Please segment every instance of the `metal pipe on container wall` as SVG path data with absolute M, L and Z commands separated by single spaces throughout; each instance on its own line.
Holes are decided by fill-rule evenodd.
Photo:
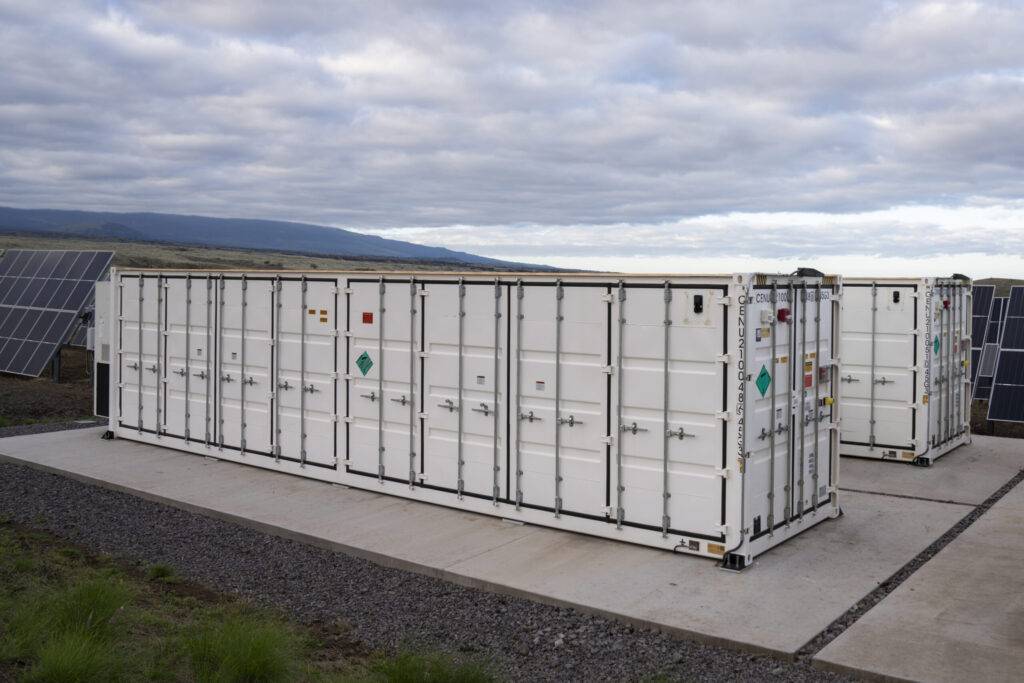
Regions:
M 623 424 L 622 415 L 622 397 L 624 368 L 623 363 L 623 349 L 625 318 L 625 308 L 626 292 L 624 284 L 620 279 L 618 286 L 618 299 L 619 303 L 618 318 L 618 341 L 616 370 L 617 374 L 617 398 L 616 402 L 617 422 L 619 433 L 615 436 L 616 450 L 616 520 L 617 528 L 621 528 L 624 520 L 624 514 L 623 501 L 624 487 L 622 479 L 623 473 L 622 433 L 621 428 Z
M 815 385 L 814 410 L 815 415 L 814 434 L 814 465 L 812 475 L 812 509 L 816 513 L 818 505 L 818 480 L 820 441 L 820 423 L 822 415 L 820 411 L 820 399 L 821 368 L 820 364 L 821 342 L 821 300 L 822 292 L 820 280 L 816 286 L 815 336 L 815 351 L 813 376 Z
M 669 516 L 669 477 L 668 473 L 669 453 L 669 441 L 671 433 L 669 422 L 670 379 L 669 369 L 671 313 L 670 309 L 672 297 L 669 281 L 664 284 L 664 318 L 663 325 L 664 329 L 663 352 L 663 426 L 662 433 L 663 437 L 662 480 L 663 490 L 662 495 L 663 501 L 662 536 L 667 538 L 670 521 Z
M 410 297 L 409 360 L 409 454 L 410 461 L 409 466 L 409 483 L 410 487 L 414 486 L 416 478 L 415 462 L 416 458 L 415 445 L 415 409 L 416 405 L 415 378 L 415 361 L 416 357 L 415 338 L 415 324 L 417 311 L 416 306 L 417 289 L 415 277 L 410 277 Z
M 495 277 L 495 311 L 494 316 L 495 320 L 494 331 L 494 358 L 493 423 L 493 492 L 492 501 L 496 506 L 500 493 L 499 476 L 500 472 L 499 457 L 499 399 L 500 365 L 499 351 L 500 347 L 500 327 L 501 313 L 500 309 L 502 289 L 499 279 Z
M 560 450 L 561 442 L 561 357 L 562 316 L 563 286 L 560 278 L 556 284 L 556 323 L 555 332 L 556 336 L 555 361 L 555 413 L 554 428 L 555 432 L 554 447 L 555 490 L 554 511 L 556 517 L 560 516 L 562 503 L 561 494 L 561 483 L 562 479 L 561 472 Z
M 212 283 L 211 276 L 206 274 L 206 304 L 205 313 L 206 317 L 205 368 L 204 386 L 205 392 L 205 445 L 209 447 L 211 440 L 211 373 L 212 369 L 211 365 L 212 357 L 211 349 L 212 323 L 211 317 L 212 301 Z
M 191 408 L 190 401 L 190 388 L 191 366 L 190 360 L 191 352 L 191 325 L 192 281 L 191 274 L 186 274 L 186 310 L 185 333 L 184 366 L 185 392 L 184 404 L 185 420 L 184 439 L 187 444 L 190 440 L 190 412 Z
M 280 314 L 282 306 L 282 287 L 280 276 L 276 276 L 273 291 L 272 303 L 273 307 L 273 321 L 272 354 L 274 371 L 272 399 L 273 403 L 273 441 L 275 458 L 279 459 L 281 455 L 280 435 L 282 431 L 280 427 L 280 400 L 279 393 L 282 388 L 280 384 Z
M 458 373 L 457 402 L 458 406 L 457 425 L 457 495 L 461 499 L 463 495 L 464 485 L 464 459 L 463 442 L 464 424 L 463 401 L 464 371 L 464 329 L 465 307 L 465 287 L 464 278 L 459 277 L 458 284 L 459 309 L 458 314 Z
M 773 280 L 770 297 L 772 305 L 772 318 L 770 323 L 771 345 L 771 418 L 772 429 L 769 438 L 770 457 L 769 462 L 769 476 L 770 480 L 768 494 L 769 511 L 767 516 L 769 537 L 774 536 L 775 486 L 776 437 L 782 430 L 782 422 L 777 422 L 776 413 L 777 371 L 777 347 L 778 285 L 777 280 Z
M 224 319 L 225 297 L 224 293 L 225 285 L 224 277 L 222 273 L 218 277 L 218 295 L 216 335 L 217 359 L 216 375 L 217 379 L 217 436 L 218 448 L 223 449 L 224 443 L 224 400 L 223 396 L 224 370 L 223 354 L 224 350 Z
M 522 482 L 521 447 L 521 425 L 523 418 L 521 399 L 522 395 L 522 330 L 524 317 L 523 310 L 524 287 L 521 278 L 517 282 L 516 351 L 516 369 L 515 410 L 517 417 L 516 424 L 515 465 L 516 487 L 515 501 L 517 511 L 521 508 L 523 494 L 521 486 Z
M 246 451 L 246 387 L 248 383 L 246 375 L 246 318 L 247 296 L 247 281 L 246 276 L 243 272 L 240 283 L 241 291 L 240 334 L 240 344 L 239 353 L 241 378 L 240 389 L 240 452 L 243 456 Z
M 799 518 L 802 520 L 804 510 L 805 490 L 806 448 L 805 442 L 806 438 L 807 416 L 806 405 L 806 391 L 801 390 L 800 395 L 801 406 L 800 425 L 800 464 L 798 470 L 798 489 L 799 493 L 798 512 Z M 802 379 L 806 376 L 807 350 L 807 299 L 806 280 L 800 290 L 801 314 L 801 352 L 800 375 Z M 806 382 L 801 383 L 806 389 Z
M 796 387 L 795 383 L 796 363 L 796 337 L 793 323 L 795 318 L 796 308 L 795 284 L 791 278 L 788 283 L 788 301 L 791 309 L 787 321 L 789 361 L 790 365 L 788 376 L 789 388 L 787 412 L 789 416 L 787 438 L 786 477 L 784 489 L 784 518 L 786 527 L 789 527 L 792 514 L 792 504 L 793 494 L 792 487 L 794 462 L 796 455 L 796 443 L 793 435 L 796 425 L 795 407 Z
M 871 297 L 872 295 L 871 314 L 871 355 L 870 376 L 869 423 L 869 450 L 874 450 L 875 442 L 875 403 L 876 349 L 877 297 L 877 284 L 872 281 Z
M 378 377 L 378 481 L 383 482 L 385 472 L 384 455 L 385 451 L 384 440 L 384 375 L 385 369 L 384 346 L 385 324 L 385 301 L 386 285 L 382 274 L 379 278 L 378 331 L 378 354 L 379 358 Z
M 742 413 L 738 418 L 742 423 L 740 427 L 740 449 L 739 458 L 741 466 L 740 471 L 740 516 L 738 524 L 739 532 L 739 539 L 734 547 L 724 551 L 722 557 L 724 563 L 734 553 L 744 545 L 748 530 L 745 526 L 746 475 L 749 456 L 746 447 L 748 422 L 745 406 Z M 751 290 L 750 279 L 740 296 L 743 311 L 742 320 L 742 332 L 739 338 L 739 344 L 747 344 L 749 327 L 749 306 L 751 299 Z M 746 393 L 743 387 L 738 387 L 739 392 Z M 723 303 L 723 308 L 728 306 L 727 298 Z M 738 381 L 746 382 L 745 376 Z M 774 285 L 778 281 L 772 281 Z
M 155 432 L 158 437 L 162 434 L 163 428 L 161 402 L 164 368 L 162 363 L 161 348 L 161 341 L 164 335 L 162 310 L 163 304 L 163 276 L 158 274 L 156 283 L 157 289 L 157 310 L 156 333 L 156 352 L 155 375 L 156 380 L 155 393 L 155 409 L 156 415 Z
M 949 381 L 948 353 L 949 340 L 948 331 L 950 319 L 949 312 L 945 303 L 948 299 L 948 288 L 943 284 L 940 289 L 942 300 L 940 327 L 941 335 L 946 340 L 940 340 L 942 379 L 942 392 L 940 440 L 940 445 L 948 440 L 948 399 L 949 393 L 948 389 Z
M 301 305 L 299 351 L 300 357 L 300 379 L 299 384 L 300 392 L 299 396 L 300 400 L 299 414 L 300 426 L 300 467 L 305 467 L 307 454 L 306 443 L 306 430 L 306 363 L 307 327 L 308 308 L 307 285 L 306 275 L 301 276 L 300 293 Z
M 946 338 L 942 345 L 942 349 L 944 372 L 943 371 L 945 397 L 942 403 L 942 439 L 943 443 L 949 440 L 949 424 L 952 411 L 952 387 L 953 383 L 952 354 L 953 330 L 952 297 L 952 289 L 947 283 L 944 288 L 945 292 L 943 301 L 950 301 L 950 307 L 946 309 L 946 303 L 941 304 L 946 323 Z
M 959 383 L 958 369 L 956 365 L 956 356 L 959 343 L 957 337 L 959 284 L 950 284 L 950 291 L 951 307 L 949 341 L 949 395 L 950 399 L 948 407 L 949 421 L 949 431 L 948 440 L 954 439 L 955 435 L 954 431 L 955 421 L 957 390 Z
M 143 345 L 144 341 L 143 336 L 143 318 L 144 312 L 143 308 L 144 294 L 144 276 L 140 273 L 138 280 L 138 357 L 137 380 L 137 413 L 138 431 L 141 435 L 143 431 L 143 389 Z

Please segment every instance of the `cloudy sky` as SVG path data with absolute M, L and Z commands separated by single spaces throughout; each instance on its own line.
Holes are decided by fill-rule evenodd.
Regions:
M 313 222 L 521 261 L 635 272 L 719 272 L 750 269 L 789 270 L 799 263 L 850 273 L 1024 275 L 1024 2 L 706 1 L 389 2 L 169 0 L 106 2 L 0 0 L 0 206 L 168 212 Z

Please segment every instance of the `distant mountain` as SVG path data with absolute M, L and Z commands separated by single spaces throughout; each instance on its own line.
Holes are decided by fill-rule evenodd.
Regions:
M 113 238 L 306 253 L 387 258 L 415 259 L 509 266 L 523 265 L 441 248 L 361 234 L 342 229 L 302 223 L 249 219 L 227 219 L 185 215 L 149 213 L 118 213 L 39 209 L 19 209 L 0 207 L 0 230 Z

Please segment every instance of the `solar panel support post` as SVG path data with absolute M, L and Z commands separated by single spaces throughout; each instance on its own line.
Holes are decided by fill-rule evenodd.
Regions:
M 61 372 L 61 351 L 60 348 L 51 360 L 51 373 L 53 382 L 58 383 L 60 382 Z

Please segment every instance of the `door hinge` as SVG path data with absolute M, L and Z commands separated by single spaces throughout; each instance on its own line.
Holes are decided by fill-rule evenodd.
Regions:
M 719 363 L 728 364 L 730 361 L 731 356 L 727 353 L 723 354 L 718 354 L 715 358 L 715 362 Z
M 730 421 L 731 417 L 731 411 L 717 411 L 715 414 L 716 419 L 719 419 L 726 422 Z
M 605 374 L 612 375 L 614 371 L 614 366 L 612 365 L 603 365 L 605 366 L 601 366 L 601 372 Z
M 614 435 L 607 435 L 602 437 L 601 437 L 600 441 L 605 444 L 610 445 L 614 445 Z
M 730 479 L 730 470 L 726 468 L 716 468 L 715 471 L 716 476 L 718 476 L 724 479 Z

